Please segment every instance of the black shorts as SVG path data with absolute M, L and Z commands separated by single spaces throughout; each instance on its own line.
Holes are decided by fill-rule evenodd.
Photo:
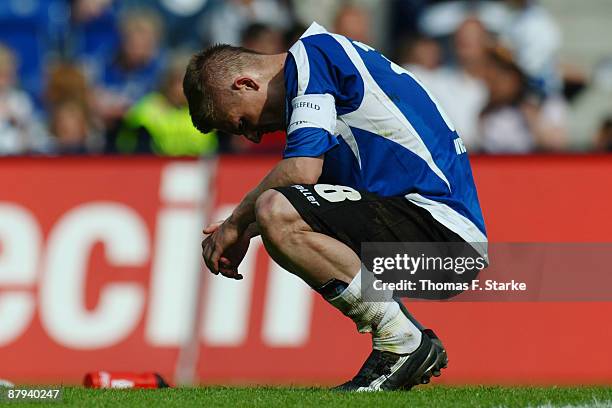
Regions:
M 471 245 L 432 217 L 428 211 L 412 203 L 403 197 L 383 197 L 369 192 L 357 191 L 349 187 L 324 184 L 310 184 L 275 188 L 287 198 L 303 219 L 314 231 L 335 238 L 350 247 L 359 257 L 363 265 L 370 268 L 375 257 L 386 254 L 385 245 L 369 245 L 362 254 L 362 243 L 404 243 L 407 253 L 414 252 L 416 247 L 425 249 L 428 255 L 434 255 L 440 258 L 449 257 L 458 258 L 467 256 L 473 258 L 480 256 Z M 452 288 L 439 290 L 416 290 L 408 292 L 395 291 L 395 296 L 428 299 L 447 299 L 464 291 L 466 283 L 475 278 L 479 272 L 479 268 L 471 268 L 459 274 L 451 270 L 437 269 L 427 271 L 426 278 L 435 283 L 453 283 Z M 389 276 L 389 281 L 397 282 L 409 276 L 399 271 Z M 410 277 L 416 282 L 422 275 L 415 275 Z M 439 245 L 428 245 L 437 242 L 451 244 Z M 412 246 L 406 243 L 418 243 Z
M 280 187 L 275 189 L 284 195 L 304 220 L 314 231 L 336 238 L 354 250 L 356 254 L 361 255 L 361 244 L 365 242 L 465 242 L 459 236 L 434 219 L 428 211 L 412 203 L 403 197 L 384 197 L 364 191 L 357 191 L 349 187 L 321 184 Z

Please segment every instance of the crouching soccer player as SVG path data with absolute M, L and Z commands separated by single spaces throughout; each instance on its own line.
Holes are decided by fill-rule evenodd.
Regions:
M 250 238 L 260 234 L 271 257 L 284 268 L 300 277 L 343 314 L 354 321 L 359 332 L 372 334 L 373 350 L 356 377 L 337 388 L 343 390 L 365 390 L 406 389 L 425 382 L 447 365 L 446 351 L 433 332 L 422 327 L 398 301 L 374 302 L 363 300 L 360 276 L 361 242 L 453 242 L 486 243 L 485 228 L 466 152 L 453 126 L 435 100 L 418 80 L 369 46 L 329 32 L 315 22 L 286 54 L 262 55 L 245 49 L 223 45 L 213 46 L 193 56 L 186 71 L 184 89 L 194 125 L 204 133 L 214 128 L 241 135 L 256 143 L 268 132 L 286 128 L 287 138 L 283 158 L 243 200 L 225 221 L 209 225 L 203 232 L 209 236 L 202 243 L 204 260 L 212 273 L 240 280 L 238 266 L 245 254 Z

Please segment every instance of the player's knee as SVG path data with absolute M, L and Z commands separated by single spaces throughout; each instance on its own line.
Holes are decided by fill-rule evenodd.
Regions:
M 255 207 L 255 213 L 257 222 L 263 234 L 270 234 L 274 231 L 278 231 L 288 224 L 294 221 L 296 212 L 286 198 L 282 194 L 275 190 L 267 190 L 258 197 Z

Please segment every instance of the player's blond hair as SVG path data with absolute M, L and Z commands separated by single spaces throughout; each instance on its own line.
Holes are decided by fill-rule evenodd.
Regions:
M 236 47 L 225 44 L 217 44 L 193 55 L 187 67 L 183 83 L 183 90 L 188 102 L 189 110 L 194 126 L 203 133 L 209 133 L 222 119 L 222 111 L 219 107 L 225 94 L 229 94 L 230 89 L 227 85 L 228 78 L 233 78 L 238 74 L 244 72 L 246 67 L 258 63 L 259 53 L 242 47 Z

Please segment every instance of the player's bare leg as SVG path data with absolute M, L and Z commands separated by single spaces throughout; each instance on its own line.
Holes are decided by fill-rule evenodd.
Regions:
M 261 195 L 257 202 L 256 209 L 257 220 L 265 246 L 272 258 L 281 266 L 301 278 L 313 288 L 320 287 L 333 278 L 350 283 L 360 270 L 360 261 L 355 252 L 343 243 L 329 236 L 315 232 L 300 216 L 287 199 L 280 193 L 274 190 L 268 190 Z
M 371 390 L 407 388 L 422 382 L 428 382 L 431 375 L 439 375 L 439 371 L 445 363 L 441 349 L 410 320 L 399 304 L 390 298 L 385 302 L 369 302 L 362 299 L 360 272 L 361 262 L 353 250 L 343 243 L 329 236 L 315 232 L 303 219 L 283 194 L 274 190 L 268 190 L 259 197 L 256 207 L 256 217 L 264 244 L 271 257 L 284 268 L 300 277 L 323 296 L 331 304 L 356 323 L 359 333 L 372 332 L 374 350 L 355 379 L 344 384 L 343 388 L 349 390 Z

